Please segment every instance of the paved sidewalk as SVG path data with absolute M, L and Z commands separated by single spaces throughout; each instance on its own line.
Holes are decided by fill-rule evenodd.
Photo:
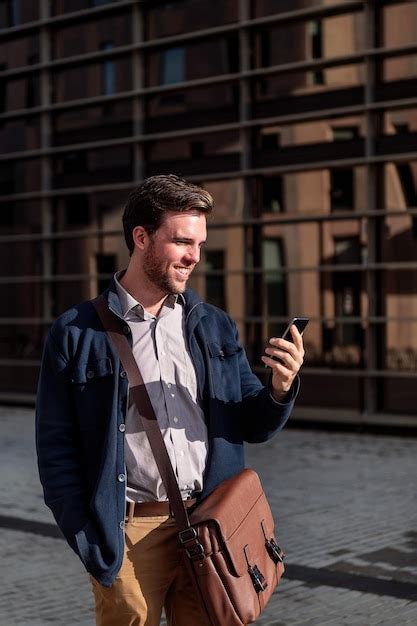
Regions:
M 417 454 L 417 439 L 295 430 L 286 430 L 268 444 L 247 447 L 247 463 L 259 471 L 278 521 L 280 541 L 287 553 L 287 574 L 259 622 L 258 626 L 317 625 L 383 625 L 397 626 L 417 624 L 417 503 L 415 493 L 415 473 Z M 77 558 L 54 530 L 52 516 L 44 505 L 37 475 L 33 437 L 33 411 L 0 407 L 0 468 L 2 479 L 0 490 L 0 552 L 2 559 L 3 580 L 0 592 L 0 626 L 45 626 L 50 624 L 94 626 L 94 616 L 88 578 Z

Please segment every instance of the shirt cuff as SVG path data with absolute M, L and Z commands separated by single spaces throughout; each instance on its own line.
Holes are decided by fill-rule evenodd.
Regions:
M 277 401 L 270 390 L 271 388 L 271 380 L 268 384 L 269 390 L 269 395 L 274 404 L 282 406 L 287 405 L 294 402 L 299 392 L 300 386 L 300 379 L 298 373 L 290 389 L 287 393 L 283 400 L 284 401 Z

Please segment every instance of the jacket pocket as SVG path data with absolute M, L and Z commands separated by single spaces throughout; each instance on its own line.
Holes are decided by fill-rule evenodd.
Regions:
M 115 554 L 106 555 L 104 559 L 104 550 L 103 541 L 100 540 L 93 521 L 89 520 L 83 528 L 75 534 L 75 540 L 79 556 L 87 571 L 94 576 L 101 574 L 113 566 L 116 558 Z
M 241 399 L 241 385 L 239 367 L 239 355 L 243 348 L 235 342 L 224 342 L 220 343 L 214 342 L 208 342 L 207 344 L 210 357 L 209 364 L 214 397 L 224 402 L 239 402 Z
M 113 402 L 113 395 L 115 391 L 115 383 L 113 379 L 114 370 L 112 362 L 109 357 L 105 357 L 76 363 L 72 369 L 70 381 L 74 398 L 79 427 L 82 431 L 86 430 L 97 431 L 97 436 L 100 437 L 99 433 L 104 431 L 108 424 L 111 418 Z
M 90 361 L 77 363 L 73 369 L 71 374 L 71 378 L 70 382 L 73 384 L 92 384 L 104 377 L 113 374 L 113 366 L 110 357 L 104 357 L 106 358 L 92 359 Z
M 221 343 L 213 342 L 207 342 L 209 353 L 212 358 L 218 358 L 221 360 L 223 360 L 234 355 L 238 353 L 242 350 L 242 347 L 237 344 L 233 342 L 225 342 Z

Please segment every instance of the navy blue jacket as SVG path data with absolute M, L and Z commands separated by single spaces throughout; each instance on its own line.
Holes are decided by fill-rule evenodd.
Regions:
M 103 328 L 91 303 L 86 301 L 68 310 L 57 319 L 50 331 L 46 342 L 39 381 L 36 414 L 38 465 L 46 502 L 69 544 L 79 556 L 87 570 L 104 586 L 111 585 L 121 566 L 124 550 L 125 491 L 124 433 L 123 425 L 127 409 L 128 382 L 118 357 Z M 201 301 L 189 288 L 185 294 L 186 337 L 196 371 L 198 388 L 202 400 L 208 427 L 209 449 L 202 498 L 208 495 L 220 482 L 238 473 L 244 466 L 243 442 L 263 442 L 282 428 L 290 415 L 297 389 L 291 394 L 291 400 L 284 404 L 274 403 L 265 387 L 251 371 L 234 323 L 226 313 Z M 131 331 L 123 320 L 114 281 L 105 293 L 111 311 L 118 316 L 129 339 Z

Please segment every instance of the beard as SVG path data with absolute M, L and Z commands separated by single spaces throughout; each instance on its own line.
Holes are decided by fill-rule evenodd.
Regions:
M 163 292 L 169 294 L 179 294 L 184 292 L 186 288 L 186 282 L 175 281 L 173 277 L 170 276 L 165 262 L 160 259 L 156 253 L 153 239 L 143 259 L 143 270 L 149 281 Z

